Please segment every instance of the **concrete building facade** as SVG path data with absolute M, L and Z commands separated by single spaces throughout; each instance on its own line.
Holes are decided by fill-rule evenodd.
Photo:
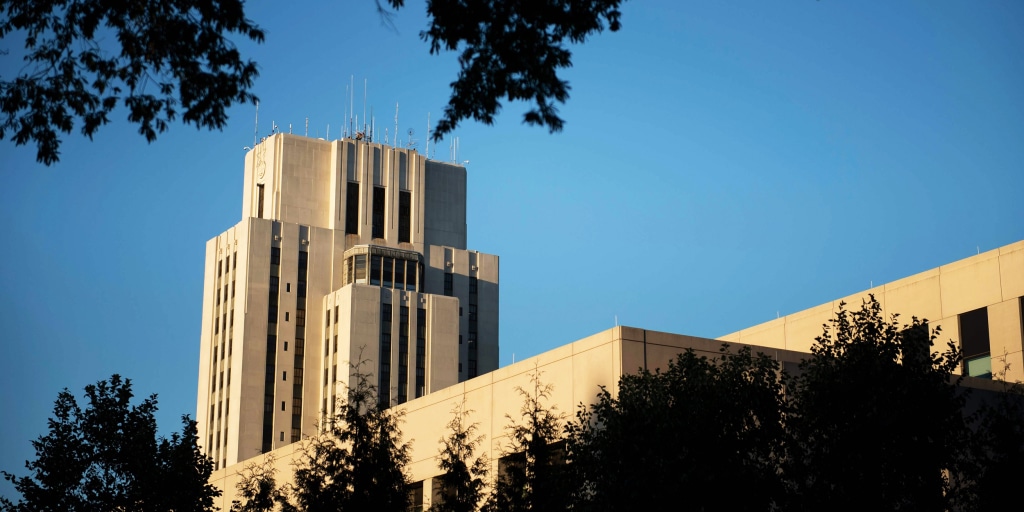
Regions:
M 396 405 L 498 368 L 498 257 L 466 248 L 466 168 L 430 160 L 412 150 L 348 139 L 329 141 L 276 133 L 249 150 L 245 160 L 242 221 L 207 243 L 204 286 L 197 420 L 203 447 L 218 469 L 282 447 L 316 433 L 325 412 L 329 414 L 355 371 L 375 375 L 381 401 Z
M 528 388 L 535 373 L 553 389 L 548 404 L 569 417 L 579 404 L 593 404 L 602 385 L 616 395 L 619 378 L 640 368 L 661 369 L 686 348 L 714 358 L 724 342 L 770 355 L 790 370 L 797 366 L 843 301 L 853 310 L 873 294 L 888 314 L 928 319 L 930 327 L 942 327 L 941 343 L 952 339 L 965 353 L 964 374 L 981 379 L 1024 380 L 1024 240 L 711 340 L 619 326 L 498 369 L 498 257 L 466 249 L 466 171 L 462 167 L 428 160 L 412 151 L 352 140 L 326 141 L 276 133 L 246 155 L 242 221 L 207 243 L 197 420 L 204 451 L 217 462 L 211 481 L 223 491 L 218 507 L 230 509 L 241 470 L 263 454 L 270 454 L 281 482 L 290 479 L 295 454 L 344 394 L 355 364 L 377 384 L 381 400 L 403 412 L 403 438 L 412 441 L 408 470 L 414 509 L 427 509 L 439 492 L 438 446 L 455 408 L 471 412 L 465 421 L 476 424 L 493 475 L 506 446 L 508 418 L 518 417 L 522 401 L 518 388 Z
M 1024 334 L 1024 245 L 1023 241 L 883 285 L 715 339 L 709 339 L 622 326 L 610 329 L 465 381 L 461 381 L 398 405 L 405 417 L 401 425 L 404 440 L 412 440 L 408 473 L 412 483 L 410 494 L 415 510 L 426 510 L 440 494 L 439 441 L 446 433 L 446 426 L 456 408 L 471 411 L 465 420 L 476 425 L 484 440 L 479 450 L 490 461 L 492 476 L 498 469 L 498 462 L 508 444 L 508 418 L 518 418 L 522 400 L 518 388 L 529 389 L 531 375 L 536 374 L 553 389 L 548 404 L 569 418 L 578 405 L 594 403 L 602 385 L 616 395 L 619 378 L 640 368 L 665 369 L 669 361 L 688 348 L 708 357 L 718 356 L 723 340 L 735 349 L 749 345 L 755 352 L 766 353 L 791 371 L 808 355 L 809 348 L 843 301 L 853 310 L 873 293 L 888 314 L 900 312 L 900 318 L 909 322 L 911 316 L 929 319 L 929 325 L 943 327 L 940 343 L 951 340 L 960 345 L 968 358 L 963 371 L 981 378 L 968 379 L 968 385 L 985 389 L 985 379 L 995 376 L 1010 380 L 1021 380 L 1024 374 L 1020 361 Z M 245 465 L 237 464 L 216 471 L 210 480 L 225 492 L 217 506 L 228 508 L 235 497 L 235 486 Z M 300 445 L 293 443 L 270 454 L 281 481 L 288 481 L 294 470 L 291 464 Z M 980 369 L 969 362 L 988 359 Z M 333 298 L 344 307 L 346 298 Z

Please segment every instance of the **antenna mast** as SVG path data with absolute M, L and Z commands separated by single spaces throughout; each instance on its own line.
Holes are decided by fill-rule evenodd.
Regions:
M 426 137 L 425 156 L 429 159 L 430 137 L 430 132 L 431 134 L 430 125 L 430 113 L 428 112 L 427 116 Z
M 258 115 L 259 101 L 257 100 L 255 105 L 256 111 L 255 119 L 254 136 L 254 141 L 253 146 L 257 145 L 258 139 Z
M 395 116 L 394 118 L 395 124 L 394 137 L 395 139 L 393 143 L 394 147 L 398 147 L 398 122 L 399 104 L 396 100 Z

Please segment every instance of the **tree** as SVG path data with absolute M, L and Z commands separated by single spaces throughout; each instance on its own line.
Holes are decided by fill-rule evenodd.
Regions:
M 927 321 L 915 319 L 908 325 L 899 326 L 896 315 L 884 320 L 879 303 L 872 297 L 857 311 L 846 311 L 844 303 L 811 349 L 812 356 L 801 364 L 799 373 L 786 383 L 793 401 L 793 412 L 788 422 L 791 438 L 785 470 L 792 487 L 790 509 L 825 509 L 838 502 L 857 510 L 945 510 L 956 508 L 974 476 L 970 467 L 971 431 L 963 410 L 965 398 L 952 374 L 960 363 L 960 353 L 951 342 L 943 353 L 931 352 L 940 330 L 929 331 Z
M 12 483 L 22 498 L 16 503 L 0 497 L 0 510 L 15 512 L 42 510 L 213 511 L 213 499 L 221 494 L 208 480 L 213 468 L 212 461 L 199 452 L 196 425 L 185 415 L 183 430 L 167 439 L 157 439 L 154 413 L 157 408 L 156 396 L 152 395 L 137 405 L 131 405 L 132 393 L 130 380 L 114 375 L 109 379 L 85 387 L 88 404 L 83 410 L 67 389 L 59 393 L 49 425 L 49 433 L 33 442 L 37 459 L 25 463 L 31 475 L 20 477 L 3 471 L 4 478 Z
M 370 377 L 357 369 L 352 375 L 356 383 L 347 390 L 347 399 L 340 402 L 340 409 L 321 434 L 306 441 L 297 460 L 293 484 L 287 492 L 290 496 L 283 504 L 284 512 L 319 512 L 343 510 L 372 510 L 384 512 L 405 512 L 408 504 L 406 466 L 409 460 L 409 444 L 401 442 L 401 433 L 398 425 L 401 415 L 397 411 L 380 407 Z
M 438 466 L 444 472 L 440 478 L 443 489 L 442 502 L 431 505 L 430 512 L 473 512 L 477 510 L 484 495 L 485 480 L 488 472 L 486 456 L 481 456 L 474 459 L 473 454 L 483 439 L 483 435 L 476 435 L 477 423 L 466 424 L 466 419 L 471 412 L 461 404 L 452 411 L 453 419 L 448 423 L 449 435 L 439 440 L 442 446 L 438 459 Z
M 10 137 L 16 145 L 35 144 L 38 161 L 48 165 L 59 160 L 60 133 L 69 134 L 79 121 L 83 135 L 91 137 L 120 102 L 128 109 L 128 120 L 139 125 L 139 132 L 152 142 L 180 114 L 183 121 L 201 128 L 222 128 L 227 120 L 226 110 L 231 104 L 257 101 L 251 90 L 258 73 L 255 62 L 244 59 L 227 37 L 233 34 L 261 43 L 265 33 L 245 15 L 242 0 L 145 0 L 134 2 L 111 0 L 52 1 L 8 0 L 0 4 L 0 38 L 16 33 L 25 33 L 26 71 L 13 77 L 0 77 L 0 139 Z M 432 135 L 438 142 L 462 121 L 471 118 L 491 125 L 504 100 L 532 102 L 535 106 L 524 115 L 524 122 L 558 131 L 564 126 L 555 105 L 567 101 L 570 87 L 557 73 L 572 64 L 568 44 L 584 42 L 589 35 L 620 28 L 620 0 L 427 0 L 428 27 L 419 36 L 430 44 L 430 52 L 458 51 L 461 68 L 443 116 Z M 385 20 L 392 15 L 379 0 L 374 1 Z M 399 10 L 404 0 L 386 0 L 386 5 Z
M 980 411 L 980 424 L 978 430 L 980 469 L 975 494 L 977 498 L 977 510 L 995 510 L 1016 499 L 1015 492 L 1016 487 L 1024 478 L 1024 386 L 1019 382 L 1011 384 L 1007 383 L 1002 391 L 989 398 Z M 1005 370 L 999 373 L 1005 376 Z
M 111 0 L 54 1 L 8 0 L 0 4 L 0 39 L 18 31 L 25 33 L 26 70 L 16 76 L 0 80 L 0 138 L 11 137 L 17 146 L 33 142 L 37 147 L 37 160 L 48 165 L 58 161 L 60 142 L 58 132 L 70 133 L 78 118 L 82 134 L 91 138 L 119 102 L 128 109 L 128 120 L 139 125 L 139 132 L 152 142 L 181 113 L 182 121 L 206 128 L 222 128 L 227 120 L 226 109 L 236 102 L 252 102 L 257 98 L 249 91 L 258 73 L 255 62 L 244 59 L 227 37 L 234 33 L 261 43 L 265 34 L 244 15 L 242 0 L 154 0 L 134 2 Z
M 236 485 L 237 495 L 240 499 L 232 502 L 231 512 L 272 512 L 278 504 L 286 499 L 282 489 L 276 484 L 276 470 L 274 466 L 274 457 L 268 453 L 262 461 L 249 463 L 240 474 L 240 478 Z
M 543 384 L 540 379 L 541 373 L 536 368 L 530 377 L 533 390 L 528 391 L 520 387 L 515 388 L 525 398 L 521 411 L 521 423 L 508 416 L 510 441 L 499 464 L 499 471 L 494 488 L 482 510 L 489 512 L 549 511 L 564 510 L 568 507 L 570 491 L 566 486 L 563 451 L 560 445 L 563 417 L 555 408 L 545 406 L 544 402 L 549 399 L 553 389 L 550 384 Z
M 769 510 L 784 490 L 778 472 L 784 437 L 784 407 L 779 364 L 764 354 L 754 355 L 747 346 L 734 353 L 724 344 L 719 358 L 708 359 L 688 349 L 669 364 L 666 372 L 644 370 L 620 377 L 617 397 L 603 387 L 595 404 L 578 409 L 576 421 L 568 425 L 567 453 L 574 481 L 570 487 L 578 490 L 573 510 L 611 511 L 616 510 L 655 510 L 668 503 L 681 510 Z M 737 482 L 741 483 L 742 492 L 735 492 Z
M 454 129 L 460 121 L 471 118 L 491 125 L 503 99 L 532 101 L 535 106 L 524 115 L 524 123 L 548 127 L 551 132 L 560 131 L 565 123 L 558 115 L 555 103 L 564 103 L 568 98 L 569 84 L 557 76 L 560 70 L 571 66 L 571 53 L 566 44 L 584 42 L 589 35 L 600 33 L 607 26 L 613 32 L 621 27 L 619 7 L 623 0 L 427 0 L 427 10 L 430 26 L 420 37 L 429 42 L 432 55 L 444 50 L 459 51 L 460 70 L 457 80 L 451 83 L 452 93 L 443 117 L 438 123 L 433 136 L 435 142 Z M 404 0 L 388 0 L 395 7 L 401 6 Z

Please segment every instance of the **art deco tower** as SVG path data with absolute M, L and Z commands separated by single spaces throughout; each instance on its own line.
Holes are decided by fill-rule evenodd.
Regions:
M 466 250 L 466 168 L 428 159 L 416 151 L 349 139 L 329 141 L 279 133 L 265 139 L 245 155 L 242 221 L 207 243 L 205 271 L 197 418 L 201 443 L 220 469 L 311 435 L 344 394 L 355 364 L 377 384 L 382 403 L 398 404 L 498 368 L 498 256 Z

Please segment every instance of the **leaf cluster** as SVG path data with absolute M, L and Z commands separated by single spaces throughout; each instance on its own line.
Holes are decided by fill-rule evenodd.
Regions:
M 441 448 L 438 458 L 438 466 L 443 472 L 440 477 L 443 495 L 440 502 L 432 504 L 430 512 L 473 512 L 477 510 L 487 487 L 488 462 L 485 456 L 473 457 L 484 436 L 477 433 L 477 423 L 467 423 L 467 419 L 472 411 L 464 409 L 464 403 L 452 410 L 453 418 L 447 425 L 450 434 L 440 440 Z
M 801 364 L 799 373 L 788 381 L 794 413 L 788 420 L 791 440 L 786 470 L 804 506 L 814 509 L 837 500 L 866 509 L 901 509 L 912 505 L 935 509 L 950 508 L 957 484 L 948 475 L 966 474 L 971 435 L 970 421 L 964 412 L 965 396 L 959 389 L 953 375 L 960 362 L 960 354 L 952 342 L 944 352 L 931 352 L 940 332 L 938 328 L 929 332 L 928 324 L 914 317 L 909 325 L 900 326 L 895 315 L 888 320 L 883 317 L 880 305 L 873 297 L 857 311 L 847 311 L 844 306 L 816 340 L 811 357 Z
M 16 503 L 0 497 L 0 510 L 12 512 L 43 510 L 204 511 L 213 510 L 213 499 L 221 494 L 208 480 L 213 468 L 212 462 L 199 451 L 195 422 L 183 416 L 183 431 L 168 438 L 157 438 L 154 414 L 157 408 L 156 396 L 152 395 L 136 405 L 132 405 L 131 381 L 114 374 L 110 379 L 85 387 L 88 404 L 81 408 L 74 396 L 66 389 L 59 394 L 49 424 L 49 433 L 32 442 L 37 459 L 25 462 L 30 476 L 19 477 L 4 471 L 3 477 L 13 485 L 22 498 Z
M 402 443 L 399 425 L 400 413 L 394 410 L 378 407 L 375 388 L 366 374 L 356 371 L 353 376 L 356 385 L 348 387 L 347 399 L 341 401 L 339 411 L 322 433 L 306 442 L 296 463 L 294 482 L 287 491 L 290 498 L 282 503 L 284 512 L 321 512 L 343 510 L 370 510 L 404 512 L 408 505 L 406 466 L 409 460 L 409 443 Z
M 260 43 L 265 33 L 244 15 L 242 0 L 151 0 L 132 2 L 117 0 L 7 0 L 0 4 L 0 39 L 15 34 L 24 34 L 25 68 L 14 76 L 0 77 L 0 139 L 10 137 L 18 146 L 32 142 L 37 146 L 37 160 L 48 165 L 59 160 L 60 132 L 69 134 L 79 120 L 82 134 L 91 137 L 120 102 L 128 111 L 128 121 L 139 125 L 139 131 L 150 143 L 177 117 L 200 128 L 222 128 L 227 120 L 227 108 L 236 102 L 253 102 L 257 99 L 250 91 L 258 72 L 255 62 L 244 59 L 227 37 L 233 33 Z
M 657 509 L 667 500 L 685 496 L 688 509 L 763 510 L 769 508 L 771 496 L 777 496 L 782 483 L 776 470 L 783 427 L 784 404 L 778 362 L 761 354 L 753 355 L 747 346 L 733 354 L 723 345 L 721 356 L 713 359 L 697 355 L 691 348 L 678 356 L 664 373 L 644 371 L 621 377 L 617 397 L 603 388 L 595 405 L 578 409 L 576 421 L 567 426 L 567 451 L 576 484 L 575 509 L 584 510 Z M 733 490 L 737 481 L 743 482 L 744 493 Z
M 455 129 L 460 121 L 470 118 L 490 125 L 501 107 L 501 100 L 533 102 L 533 108 L 524 114 L 524 123 L 548 127 L 551 132 L 560 131 L 565 124 L 555 105 L 568 100 L 570 85 L 558 75 L 560 70 L 570 67 L 572 54 L 567 45 L 584 42 L 589 35 L 602 32 L 606 26 L 613 32 L 621 27 L 621 0 L 427 0 L 427 12 L 431 22 L 419 36 L 429 43 L 432 55 L 445 50 L 459 52 L 460 71 L 456 80 L 451 83 L 452 95 L 432 135 L 435 142 Z M 401 6 L 401 0 L 391 0 L 392 6 Z
M 500 465 L 501 471 L 497 478 L 492 492 L 482 509 L 488 512 L 542 510 L 565 510 L 569 505 L 564 456 L 564 451 L 561 445 L 564 417 L 555 407 L 546 405 L 553 391 L 551 383 L 542 383 L 540 370 L 536 369 L 530 376 L 532 389 L 515 388 L 524 400 L 518 421 L 507 414 L 509 441 Z

